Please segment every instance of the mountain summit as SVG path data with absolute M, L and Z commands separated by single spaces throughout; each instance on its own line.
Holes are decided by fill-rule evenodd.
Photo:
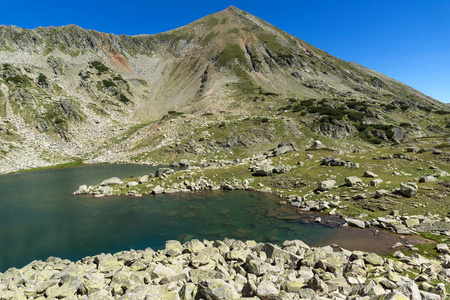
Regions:
M 393 79 L 355 63 L 348 63 L 330 55 L 248 13 L 231 6 L 223 11 L 207 16 L 183 27 L 159 34 L 131 36 L 100 33 L 73 25 L 29 30 L 12 26 L 0 26 L 0 136 L 2 151 L 0 157 L 5 170 L 27 168 L 71 160 L 100 161 L 141 160 L 180 155 L 209 155 L 232 148 L 252 149 L 276 143 L 282 138 L 298 139 L 322 135 L 329 139 L 348 138 L 371 143 L 402 142 L 413 136 L 445 133 L 447 106 Z M 206 145 L 183 146 L 186 141 L 196 140 L 200 137 L 211 142 Z M 249 124 L 247 120 L 260 120 Z

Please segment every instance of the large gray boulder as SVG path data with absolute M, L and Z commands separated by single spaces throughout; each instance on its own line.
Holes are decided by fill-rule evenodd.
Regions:
M 418 187 L 416 183 L 412 182 L 404 182 L 400 184 L 400 192 L 403 196 L 408 197 L 412 197 L 416 195 L 417 193 Z
M 336 181 L 334 180 L 323 180 L 325 181 L 320 181 L 318 184 L 318 190 L 321 191 L 326 191 L 332 189 L 336 183 Z
M 419 181 L 419 182 L 423 183 L 432 182 L 436 181 L 436 177 L 435 177 L 432 175 L 427 175 L 425 176 L 420 178 Z
M 258 286 L 256 293 L 258 297 L 262 300 L 276 300 L 279 293 L 279 291 L 275 284 L 270 281 L 266 280 L 263 280 Z
M 269 162 L 265 161 L 264 162 L 258 163 L 253 167 L 253 174 L 257 176 L 267 176 L 273 173 L 273 167 Z
M 353 219 L 348 219 L 346 220 L 349 226 L 358 227 L 364 229 L 365 227 L 365 222 L 361 220 Z
M 414 281 L 409 281 L 401 286 L 395 291 L 397 291 L 408 297 L 411 300 L 422 300 L 422 297 L 420 293 L 419 289 L 417 285 Z

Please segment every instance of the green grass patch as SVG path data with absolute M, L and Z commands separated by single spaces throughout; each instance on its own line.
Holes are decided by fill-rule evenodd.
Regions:
M 119 95 L 119 101 L 125 104 L 127 104 L 132 101 L 126 96 L 122 93 Z
M 42 167 L 23 170 L 21 170 L 13 173 L 24 173 L 37 171 L 53 169 L 57 169 L 73 167 L 81 166 L 85 165 L 85 164 L 81 158 L 77 158 L 72 162 L 66 163 L 49 166 Z
M 217 62 L 219 66 L 223 67 L 228 66 L 233 63 L 233 61 L 237 59 L 239 63 L 244 64 L 247 62 L 246 57 L 244 52 L 240 45 L 232 43 L 230 43 L 226 45 L 226 46 L 222 51 Z
M 96 69 L 98 73 L 98 75 L 102 75 L 104 73 L 109 71 L 109 68 L 104 65 L 104 64 L 99 61 L 94 61 L 92 62 L 91 63 L 92 67 Z

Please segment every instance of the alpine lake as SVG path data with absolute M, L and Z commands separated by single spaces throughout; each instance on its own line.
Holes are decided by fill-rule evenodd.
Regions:
M 152 195 L 145 195 L 141 198 L 126 196 L 115 196 L 95 198 L 91 195 L 71 195 L 81 184 L 93 185 L 113 176 L 123 178 L 147 174 L 155 171 L 157 167 L 138 165 L 91 165 L 78 167 L 45 170 L 5 175 L 0 176 L 0 273 L 11 267 L 20 268 L 34 260 L 45 260 L 52 255 L 73 261 L 101 253 L 112 253 L 125 250 L 151 248 L 155 250 L 164 248 L 165 241 L 175 239 L 183 242 L 192 239 L 222 240 L 228 238 L 264 242 L 281 243 L 286 240 L 300 239 L 311 246 L 323 246 L 335 243 L 347 249 L 386 253 L 392 251 L 392 245 L 399 241 L 399 236 L 382 230 L 375 234 L 375 228 L 363 229 L 339 226 L 344 220 L 316 213 L 302 211 L 287 204 L 279 204 L 283 199 L 272 194 L 246 191 L 215 191 Z M 315 221 L 318 216 L 323 220 L 319 223 Z

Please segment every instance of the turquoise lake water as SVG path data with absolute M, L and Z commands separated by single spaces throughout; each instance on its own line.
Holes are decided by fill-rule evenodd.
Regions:
M 311 245 L 322 245 L 337 235 L 342 235 L 344 229 L 321 225 L 310 222 L 318 215 L 301 213 L 285 205 L 279 206 L 280 198 L 270 194 L 240 191 L 228 191 L 185 193 L 155 196 L 151 195 L 140 198 L 128 197 L 114 197 L 94 198 L 90 195 L 76 196 L 71 194 L 82 184 L 94 185 L 112 176 L 122 177 L 140 176 L 156 170 L 154 167 L 134 165 L 96 165 L 71 168 L 48 170 L 0 176 L 0 273 L 11 267 L 21 267 L 36 259 L 44 260 L 51 256 L 77 260 L 83 257 L 102 253 L 151 247 L 155 250 L 163 248 L 166 240 L 176 239 L 182 242 L 193 238 L 213 240 L 226 238 L 251 239 L 262 242 L 280 242 L 291 239 L 300 239 Z

